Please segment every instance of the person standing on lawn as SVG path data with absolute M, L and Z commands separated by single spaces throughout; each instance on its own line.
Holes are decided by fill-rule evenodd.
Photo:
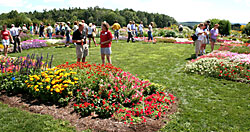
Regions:
M 85 62 L 86 60 L 86 56 L 88 56 L 88 52 L 89 52 L 88 46 L 86 42 L 85 35 L 83 33 L 84 25 L 85 24 L 80 22 L 79 24 L 79 28 L 73 33 L 72 42 L 75 43 L 76 43 L 76 48 L 77 62 L 80 62 L 82 59 L 82 62 Z
M 14 42 L 12 37 L 10 33 L 11 32 L 7 30 L 7 26 L 5 25 L 3 25 L 3 30 L 1 32 L 0 38 L 2 39 L 2 43 L 4 47 L 4 52 L 5 58 L 7 55 L 8 49 L 9 43 L 10 45 L 9 39 L 11 39 L 12 43 Z
M 71 34 L 70 22 L 67 22 L 67 25 L 65 26 L 66 36 L 66 42 L 65 47 L 68 47 L 70 42 L 70 32 Z
M 17 44 L 18 46 L 18 50 L 21 54 L 22 50 L 20 42 L 20 37 L 19 36 L 21 31 L 18 27 L 17 29 L 13 23 L 11 26 L 10 32 L 12 37 L 14 41 L 14 45 L 13 52 L 14 54 L 16 52 Z
M 153 28 L 153 23 L 152 21 L 149 25 L 148 30 L 149 28 L 148 33 L 148 43 L 151 39 L 153 43 L 153 34 L 152 36 Z
M 38 33 L 38 28 L 37 24 L 35 24 L 34 31 L 35 35 L 39 34 Z
M 204 23 L 201 23 L 197 26 L 195 34 L 198 38 L 195 42 L 195 49 L 196 57 L 198 57 L 199 53 L 201 50 L 201 45 L 204 38 L 203 33 L 204 35 L 203 27 L 204 29 Z
M 55 31 L 56 35 L 59 35 L 60 31 L 60 26 L 58 22 L 55 24 Z
M 110 56 L 112 52 L 111 50 L 112 38 L 112 34 L 109 30 L 109 25 L 106 21 L 106 23 L 102 23 L 102 30 L 100 34 L 100 39 L 101 51 L 101 55 L 102 63 L 105 64 L 105 56 L 106 56 L 108 63 L 112 64 L 111 63 L 111 56 Z
M 49 39 L 52 39 L 53 28 L 52 28 L 51 24 L 48 24 L 47 31 Z
M 144 25 L 143 27 L 143 23 L 142 20 L 139 26 L 140 37 L 143 37 L 143 31 Z
M 132 31 L 131 27 L 132 21 L 129 21 L 129 24 L 127 26 L 128 37 L 127 42 L 129 42 L 131 37 L 132 41 L 133 43 L 134 41 L 134 37 L 133 39 Z
M 95 39 L 93 35 L 93 34 L 95 31 L 95 30 L 92 25 L 92 23 L 89 23 L 89 25 L 87 29 L 87 30 L 89 41 L 88 45 L 89 43 L 89 49 L 91 46 L 91 38 L 92 38 L 95 44 L 96 47 L 97 45 Z
M 34 35 L 33 34 L 34 28 L 33 26 L 33 23 L 31 23 L 30 27 L 29 25 L 30 34 Z
M 211 48 L 211 53 L 214 49 L 214 45 L 217 40 L 217 36 L 219 35 L 219 29 L 218 31 L 219 24 L 215 24 L 214 28 L 211 29 L 210 34 Z
M 73 32 L 75 32 L 78 28 L 78 24 L 77 23 L 79 22 L 75 21 L 74 24 L 73 28 Z
M 27 33 L 27 29 L 28 30 L 26 26 L 26 24 L 24 24 L 22 28 L 23 33 Z
M 121 27 L 117 20 L 116 20 L 114 24 L 112 25 L 112 29 L 115 31 L 114 34 L 116 40 L 118 43 L 119 35 L 119 31 L 121 28 Z

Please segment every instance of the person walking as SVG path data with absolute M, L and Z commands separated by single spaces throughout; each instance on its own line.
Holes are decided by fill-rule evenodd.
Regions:
M 143 31 L 144 25 L 143 27 L 143 22 L 141 20 L 139 27 L 140 37 L 141 37 L 145 36 L 143 35 Z
M 73 28 L 73 32 L 75 32 L 78 28 L 78 24 L 77 23 L 79 22 L 75 21 L 74 24 Z
M 209 34 L 209 30 L 207 29 L 205 23 L 203 27 L 200 28 L 204 31 L 203 32 L 202 36 L 203 36 L 201 45 L 200 52 L 201 55 L 206 54 L 205 50 L 206 46 L 207 43 L 208 45 L 209 41 L 207 39 Z
M 67 22 L 67 25 L 65 26 L 66 36 L 66 42 L 65 47 L 68 47 L 70 42 L 70 32 L 71 34 L 70 22 Z
M 102 30 L 100 34 L 100 39 L 101 51 L 101 55 L 102 63 L 105 64 L 105 56 L 106 56 L 108 63 L 112 64 L 111 63 L 111 56 L 110 56 L 112 52 L 111 50 L 112 38 L 112 34 L 109 30 L 109 25 L 106 21 L 106 23 L 102 23 Z
M 41 37 L 45 38 L 44 32 L 44 28 L 45 28 L 42 22 L 40 23 L 39 34 L 39 39 Z
M 219 29 L 218 31 L 219 25 L 220 24 L 215 24 L 214 28 L 211 29 L 210 34 L 211 48 L 211 53 L 214 49 L 214 45 L 217 40 L 217 36 L 219 35 Z
M 91 38 L 92 38 L 95 44 L 95 46 L 97 46 L 96 42 L 93 36 L 93 33 L 95 29 L 92 27 L 92 23 L 89 23 L 89 25 L 87 29 L 88 36 L 89 40 L 89 49 L 91 46 Z
M 58 35 L 59 35 L 60 31 L 60 26 L 58 22 L 55 24 L 55 34 Z
M 131 27 L 132 21 L 129 21 L 129 25 L 128 23 L 127 28 L 128 35 L 127 42 L 131 41 L 130 40 L 131 38 L 133 43 L 134 41 L 134 37 L 133 39 L 132 31 Z
M 65 24 L 63 23 L 61 23 L 60 28 L 60 34 L 64 39 L 65 31 Z
M 52 28 L 51 24 L 48 24 L 47 31 L 49 39 L 52 39 L 53 28 Z
M 117 42 L 118 42 L 119 36 L 119 31 L 121 28 L 121 27 L 117 20 L 116 20 L 114 24 L 113 24 L 111 28 L 114 30 L 114 34 L 116 41 Z
M 13 53 L 15 53 L 18 46 L 18 52 L 21 53 L 22 51 L 21 45 L 20 42 L 20 36 L 19 36 L 21 31 L 18 27 L 17 29 L 13 23 L 11 26 L 10 32 L 12 37 L 14 41 Z
M 9 39 L 11 39 L 12 43 L 14 42 L 12 37 L 10 33 L 11 32 L 7 30 L 7 26 L 5 25 L 3 25 L 3 30 L 1 31 L 0 38 L 2 39 L 2 43 L 4 47 L 4 54 L 6 58 L 7 56 L 8 49 L 9 43 L 10 45 Z
M 149 31 L 148 29 L 148 43 L 151 39 L 153 43 L 153 34 L 152 36 L 153 30 L 153 22 L 151 22 L 148 27 Z
M 86 43 L 86 39 L 84 37 L 83 31 L 84 27 L 84 23 L 79 22 L 81 23 L 79 23 L 79 28 L 74 32 L 73 33 L 72 42 L 77 44 L 76 47 L 77 62 L 80 62 L 82 59 L 82 62 L 85 62 L 86 60 L 87 55 L 88 57 L 89 48 L 88 50 L 88 45 Z

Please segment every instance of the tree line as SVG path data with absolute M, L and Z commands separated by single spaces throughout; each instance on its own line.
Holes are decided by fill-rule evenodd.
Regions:
M 25 12 L 19 13 L 15 10 L 10 11 L 12 12 L 6 13 L 2 13 L 0 16 L 0 25 L 7 24 L 9 27 L 13 22 L 13 24 L 18 25 L 34 23 L 37 23 L 44 22 L 44 24 L 48 24 L 49 23 L 53 24 L 56 22 L 72 22 L 81 20 L 85 20 L 86 23 L 95 23 L 99 25 L 104 21 L 109 22 L 107 23 L 113 24 L 115 20 L 119 20 L 118 21 L 122 26 L 126 26 L 129 21 L 134 21 L 138 23 L 143 20 L 144 25 L 148 25 L 150 22 L 154 22 L 157 26 L 161 28 L 170 26 L 173 24 L 178 24 L 178 23 L 174 18 L 164 14 L 154 13 L 150 13 L 142 11 L 135 11 L 132 9 L 114 10 L 102 8 L 100 8 L 97 6 L 93 8 L 91 7 L 90 7 L 86 9 L 77 8 L 61 9 L 56 9 L 48 10 L 44 9 L 43 12 L 34 11 L 32 12 Z

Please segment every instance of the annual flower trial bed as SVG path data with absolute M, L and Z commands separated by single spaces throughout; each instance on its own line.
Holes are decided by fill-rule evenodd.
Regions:
M 61 105 L 65 105 L 71 101 L 75 102 L 73 106 L 76 112 L 78 112 L 83 116 L 87 116 L 94 113 L 103 118 L 107 118 L 111 117 L 116 120 L 131 124 L 141 122 L 146 122 L 146 118 L 160 118 L 168 112 L 171 103 L 175 103 L 175 98 L 171 93 L 162 92 L 166 89 L 162 86 L 157 84 L 151 83 L 147 80 L 142 80 L 128 72 L 126 72 L 121 69 L 108 64 L 104 65 L 90 64 L 87 63 L 63 64 L 53 68 L 49 68 L 52 62 L 50 58 L 44 59 L 47 62 L 43 62 L 43 57 L 36 57 L 33 55 L 30 57 L 10 59 L 2 58 L 1 61 L 1 80 L 2 80 L 0 89 L 5 90 L 8 92 L 17 92 L 15 93 L 23 92 L 33 96 L 42 101 L 49 101 Z
M 250 54 L 232 53 L 234 52 L 226 51 L 215 51 L 213 52 L 202 56 L 198 58 L 187 63 L 186 68 L 185 66 L 185 71 L 192 73 L 196 73 L 198 74 L 210 76 L 220 78 L 237 81 L 246 82 L 250 83 Z

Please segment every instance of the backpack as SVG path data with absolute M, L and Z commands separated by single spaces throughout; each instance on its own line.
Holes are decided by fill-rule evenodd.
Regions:
M 196 41 L 198 38 L 199 37 L 195 34 L 194 33 L 191 37 L 193 41 Z

